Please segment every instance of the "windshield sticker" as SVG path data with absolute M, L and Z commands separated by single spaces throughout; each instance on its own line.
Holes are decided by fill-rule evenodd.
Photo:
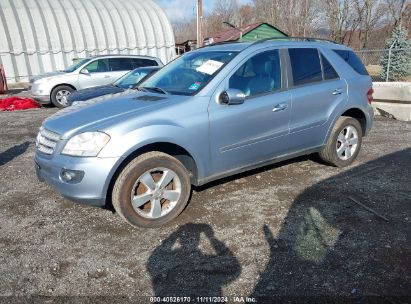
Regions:
M 190 90 L 197 91 L 201 86 L 201 82 L 195 82 L 195 83 L 191 85 L 188 89 Z
M 208 61 L 201 65 L 200 67 L 196 68 L 197 71 L 203 73 L 210 75 L 212 75 L 219 69 L 223 66 L 224 63 L 222 62 L 217 61 L 213 60 L 208 60 Z

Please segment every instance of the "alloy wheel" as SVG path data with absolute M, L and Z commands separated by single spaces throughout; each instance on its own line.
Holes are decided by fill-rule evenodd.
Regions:
M 166 168 L 155 168 L 145 172 L 138 178 L 133 187 L 131 193 L 131 203 L 134 210 L 136 212 L 141 216 L 148 219 L 154 219 L 162 217 L 169 213 L 176 205 L 180 198 L 182 190 L 180 179 L 176 173 L 170 169 Z
M 66 90 L 59 90 L 56 95 L 56 99 L 61 105 L 66 106 L 68 105 L 68 97 L 71 93 L 70 91 Z
M 336 149 L 338 157 L 342 160 L 347 160 L 351 158 L 355 153 L 357 149 L 358 145 L 358 132 L 356 128 L 354 126 L 348 125 L 342 130 L 338 136 L 336 144 Z

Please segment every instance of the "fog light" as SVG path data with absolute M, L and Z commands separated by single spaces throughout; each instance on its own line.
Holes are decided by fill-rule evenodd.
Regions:
M 84 176 L 84 172 L 83 171 L 64 169 L 63 168 L 60 174 L 61 178 L 64 182 L 71 183 L 80 183 Z

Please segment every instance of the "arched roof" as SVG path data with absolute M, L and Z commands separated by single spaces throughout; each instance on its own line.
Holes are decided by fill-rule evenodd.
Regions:
M 20 78 L 65 68 L 71 64 L 73 58 L 104 54 L 140 54 L 158 57 L 165 63 L 173 59 L 175 55 L 174 37 L 171 25 L 162 9 L 153 0 L 0 0 L 0 64 L 4 64 L 8 78 Z

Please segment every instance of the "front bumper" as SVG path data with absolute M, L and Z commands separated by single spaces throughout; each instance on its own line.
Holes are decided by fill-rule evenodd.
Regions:
M 103 207 L 106 203 L 107 190 L 112 176 L 113 176 L 115 169 L 121 158 L 101 158 L 95 157 L 85 158 L 60 155 L 46 155 L 36 151 L 35 159 L 37 175 L 40 181 L 44 181 L 52 185 L 64 197 L 75 202 L 95 206 Z M 63 169 L 75 170 L 85 172 L 80 182 L 75 183 L 66 182 L 61 178 L 61 173 Z
M 37 101 L 42 104 L 49 104 L 51 101 L 50 96 L 35 95 L 31 94 L 31 98 Z
M 48 104 L 51 102 L 50 95 L 50 91 L 49 87 L 45 84 L 38 84 L 35 82 L 31 84 L 30 91 L 31 98 L 37 101 L 42 104 Z

